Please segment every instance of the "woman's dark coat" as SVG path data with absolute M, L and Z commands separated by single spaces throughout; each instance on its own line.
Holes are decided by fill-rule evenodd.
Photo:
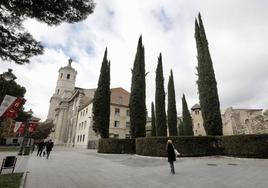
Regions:
M 170 143 L 168 143 L 167 148 L 168 158 L 168 162 L 176 161 L 176 157 L 173 145 Z

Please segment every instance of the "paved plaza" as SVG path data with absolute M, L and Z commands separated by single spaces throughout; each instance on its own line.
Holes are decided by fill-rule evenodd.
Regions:
M 170 174 L 169 164 L 165 158 L 157 158 L 134 155 L 123 154 L 119 155 L 115 154 L 99 154 L 94 150 L 58 148 L 54 148 L 48 161 L 45 157 L 37 157 L 35 152 L 30 156 L 27 169 L 29 172 L 26 179 L 26 188 L 119 188 L 172 188 L 176 187 L 183 188 L 192 188 L 196 187 L 201 188 L 268 188 L 268 160 L 262 159 L 241 159 L 225 157 L 182 158 L 177 160 L 175 164 L 176 171 L 175 175 Z

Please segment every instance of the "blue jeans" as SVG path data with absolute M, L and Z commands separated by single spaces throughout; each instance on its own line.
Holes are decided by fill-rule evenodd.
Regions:
M 172 162 L 168 162 L 170 163 L 171 173 L 174 174 L 175 174 L 174 161 L 170 161 Z

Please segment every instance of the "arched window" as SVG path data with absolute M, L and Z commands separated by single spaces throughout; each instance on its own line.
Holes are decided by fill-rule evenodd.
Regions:
M 67 79 L 70 79 L 70 74 L 67 74 Z

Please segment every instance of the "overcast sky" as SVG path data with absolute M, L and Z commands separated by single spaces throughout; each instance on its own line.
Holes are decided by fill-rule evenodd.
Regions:
M 31 59 L 31 63 L 26 65 L 17 65 L 13 63 L 1 62 L 0 72 L 6 72 L 8 68 L 12 68 L 18 83 L 27 88 L 25 110 L 33 109 L 34 115 L 45 120 L 49 106 L 49 100 L 55 90 L 59 67 L 66 66 L 70 56 L 74 60 L 73 67 L 78 71 L 76 86 L 84 88 L 96 88 L 105 47 L 108 47 L 108 57 L 111 61 L 111 87 L 122 87 L 130 92 L 131 80 L 131 74 L 139 36 L 142 34 L 145 54 L 146 71 L 150 73 L 146 76 L 147 93 L 146 91 L 147 108 L 150 113 L 150 103 L 154 101 L 155 89 L 155 72 L 159 53 L 162 53 L 166 92 L 170 69 L 173 70 L 176 93 L 177 111 L 181 114 L 181 96 L 185 93 L 189 108 L 199 101 L 196 80 L 197 53 L 194 35 L 194 21 L 200 11 L 202 16 L 209 44 L 210 51 L 217 80 L 221 109 L 225 109 L 231 106 L 235 108 L 268 108 L 268 40 L 267 36 L 268 30 L 268 1 L 258 0 L 227 0 L 223 1 L 215 0 L 135 0 L 95 0 L 97 4 L 94 12 L 85 21 L 74 24 L 62 24 L 56 27 L 51 27 L 33 20 L 26 20 L 25 26 L 33 36 L 45 46 L 45 54 Z

